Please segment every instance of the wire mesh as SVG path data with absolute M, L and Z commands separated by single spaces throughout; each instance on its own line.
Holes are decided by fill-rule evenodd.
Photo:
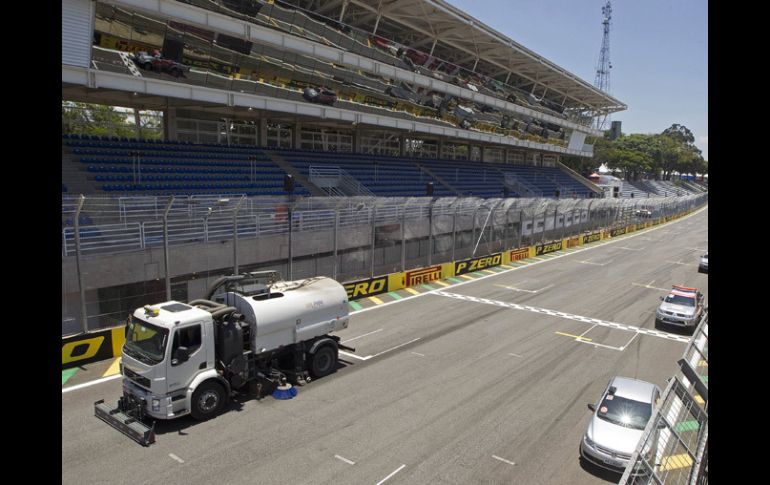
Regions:
M 180 197 L 86 197 L 76 221 L 78 197 L 62 196 L 62 334 L 83 329 L 80 294 L 84 294 L 87 329 L 101 328 L 125 316 L 131 308 L 167 298 L 162 280 L 170 279 L 171 296 L 183 300 L 200 297 L 209 282 L 238 268 L 239 272 L 268 269 L 279 270 L 285 278 L 301 278 L 325 274 L 344 282 L 367 278 L 552 241 L 603 228 L 610 228 L 650 220 L 636 213 L 643 206 L 658 219 L 705 203 L 707 194 L 663 199 L 642 199 L 632 202 L 616 199 L 545 199 L 541 198 L 413 197 L 246 197 L 236 194 Z M 81 271 L 75 271 L 75 224 L 79 225 Z M 165 267 L 164 218 L 167 214 L 169 269 Z M 237 241 L 233 236 L 237 220 Z

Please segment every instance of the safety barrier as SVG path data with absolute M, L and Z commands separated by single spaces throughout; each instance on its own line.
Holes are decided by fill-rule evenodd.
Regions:
M 675 485 L 679 484 L 702 485 L 708 484 L 708 311 L 707 308 L 679 363 L 681 371 L 671 378 L 643 433 L 642 437 L 619 483 L 623 485 L 660 484 Z
M 545 243 L 507 249 L 499 252 L 427 266 L 361 279 L 343 282 L 350 301 L 374 296 L 436 280 L 448 278 L 517 261 L 620 236 L 636 230 L 651 227 L 667 220 L 673 220 L 692 212 L 696 208 L 691 208 L 673 216 L 651 220 L 644 223 L 632 224 L 610 230 L 602 230 L 569 236 Z M 122 345 L 125 339 L 123 326 L 114 328 L 62 338 L 62 369 L 116 357 L 120 355 Z M 399 216 L 399 211 L 395 210 L 392 214 L 383 209 L 376 215 L 386 221 Z M 409 208 L 416 216 L 424 215 L 421 207 Z M 327 224 L 333 223 L 334 216 L 327 214 L 323 218 Z M 229 228 L 223 228 L 221 232 L 227 232 Z M 175 236 L 170 231 L 169 239 Z M 240 224 L 237 232 L 242 233 Z M 232 227 L 228 233 L 232 235 Z

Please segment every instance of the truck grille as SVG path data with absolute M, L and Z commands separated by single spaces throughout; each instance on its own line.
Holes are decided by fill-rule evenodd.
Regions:
M 149 379 L 141 376 L 134 372 L 124 366 L 123 368 L 124 376 L 139 385 L 146 388 L 150 390 L 151 384 Z

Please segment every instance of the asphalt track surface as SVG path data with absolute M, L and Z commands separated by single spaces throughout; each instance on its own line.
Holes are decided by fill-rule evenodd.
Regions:
M 231 403 L 226 413 L 202 424 L 188 417 L 156 425 L 157 442 L 143 448 L 93 416 L 93 402 L 103 398 L 114 405 L 122 391 L 119 378 L 62 394 L 62 483 L 267 484 L 589 484 L 617 482 L 619 476 L 580 462 L 578 447 L 591 415 L 585 404 L 596 401 L 612 375 L 624 375 L 653 382 L 663 389 L 685 347 L 683 332 L 660 328 L 667 333 L 655 335 L 654 311 L 671 283 L 697 287 L 708 297 L 708 276 L 697 272 L 698 261 L 708 244 L 707 208 L 683 219 L 540 262 L 354 314 L 349 328 L 339 335 L 357 349 L 356 357 L 345 356 L 337 372 L 301 388 L 293 400 L 254 399 Z

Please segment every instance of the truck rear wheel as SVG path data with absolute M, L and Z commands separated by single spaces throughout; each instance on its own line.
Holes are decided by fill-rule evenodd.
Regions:
M 191 411 L 191 415 L 196 419 L 201 421 L 211 419 L 219 413 L 225 404 L 226 396 L 223 386 L 213 381 L 207 381 L 200 385 L 194 392 L 192 396 Z
M 314 378 L 322 377 L 331 373 L 336 367 L 338 355 L 338 350 L 336 346 L 328 345 L 324 345 L 318 349 L 315 353 L 309 355 L 309 369 L 310 375 Z

